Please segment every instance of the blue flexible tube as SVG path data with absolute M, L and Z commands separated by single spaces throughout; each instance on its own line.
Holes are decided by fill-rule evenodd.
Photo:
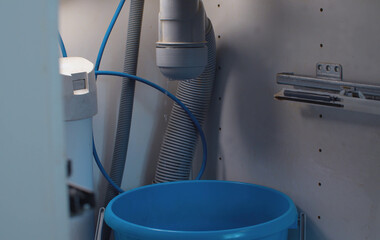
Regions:
M 125 192 L 116 184 L 113 181 L 110 177 L 106 172 L 103 166 L 102 165 L 96 150 L 94 139 L 94 137 L 92 138 L 93 148 L 93 155 L 96 163 L 99 169 L 108 182 L 120 193 L 121 193 Z
M 63 58 L 67 57 L 67 54 L 65 46 L 62 38 L 60 33 L 58 33 L 59 39 L 59 43 L 62 55 L 62 57 L 65 57 Z
M 99 68 L 103 54 L 105 47 L 108 41 L 108 39 L 111 33 L 121 11 L 125 2 L 125 0 L 120 0 L 120 2 L 112 19 L 110 24 L 104 37 L 100 48 L 98 54 L 95 66 L 95 70 L 96 72 Z
M 142 78 L 132 75 L 125 73 L 118 72 L 112 71 L 97 71 L 95 72 L 96 76 L 101 75 L 108 75 L 113 76 L 126 77 L 137 81 L 145 84 L 154 88 L 163 93 L 173 100 L 174 101 L 187 113 L 191 120 L 194 124 L 198 131 L 201 139 L 203 150 L 203 159 L 201 168 L 196 179 L 196 180 L 200 180 L 205 170 L 207 162 L 207 145 L 205 136 L 203 131 L 198 121 L 188 108 L 174 95 L 156 84 Z M 104 172 L 102 170 L 103 176 L 105 172 L 104 170 Z M 101 165 L 100 163 L 100 167 L 102 168 Z M 109 177 L 108 178 L 106 177 L 107 181 Z M 111 183 L 110 181 L 111 185 L 114 185 Z

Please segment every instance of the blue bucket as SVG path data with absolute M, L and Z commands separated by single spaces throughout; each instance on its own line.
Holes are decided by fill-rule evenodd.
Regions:
M 117 240 L 206 240 L 234 239 L 251 240 L 287 240 L 288 228 L 295 228 L 297 221 L 297 210 L 291 199 L 286 195 L 276 190 L 261 186 L 251 184 L 225 181 L 184 181 L 151 185 L 126 192 L 113 199 L 106 208 L 105 221 L 113 230 Z

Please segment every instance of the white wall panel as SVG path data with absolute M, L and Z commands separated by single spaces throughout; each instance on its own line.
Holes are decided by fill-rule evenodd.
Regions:
M 52 240 L 50 239 L 64 240 L 68 239 L 68 225 L 69 215 L 66 179 L 66 160 L 64 152 L 62 88 L 58 70 L 58 55 L 57 22 L 58 2 L 51 0 L 37 0 L 33 1 L 0 1 L 0 27 L 1 31 L 0 44 L 1 51 L 0 58 L 0 164 L 0 239 L 22 240 L 28 239 Z

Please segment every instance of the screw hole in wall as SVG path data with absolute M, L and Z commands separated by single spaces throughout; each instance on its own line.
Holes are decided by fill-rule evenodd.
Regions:
M 322 152 L 322 149 L 321 148 L 317 151 Z
M 321 42 L 320 47 L 320 48 L 324 48 L 322 47 L 324 46 Z
M 323 115 L 321 114 L 320 113 L 319 118 L 323 118 Z
M 320 182 L 319 181 L 318 186 L 321 186 L 323 184 Z
M 323 12 L 325 10 L 322 8 L 320 8 L 320 12 Z

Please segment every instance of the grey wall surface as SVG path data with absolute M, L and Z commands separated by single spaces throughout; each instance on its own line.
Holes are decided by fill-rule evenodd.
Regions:
M 210 122 L 213 129 L 212 144 L 216 145 L 213 158 L 214 162 L 209 165 L 209 178 L 214 178 L 250 182 L 265 185 L 281 190 L 293 198 L 298 207 L 308 215 L 307 236 L 311 240 L 324 239 L 332 240 L 341 239 L 380 239 L 380 174 L 380 149 L 377 145 L 380 141 L 380 116 L 371 115 L 287 102 L 278 102 L 273 99 L 273 94 L 281 88 L 275 84 L 275 74 L 279 72 L 292 72 L 314 76 L 316 62 L 330 62 L 343 64 L 344 80 L 361 83 L 370 83 L 380 85 L 378 65 L 380 61 L 380 35 L 378 26 L 380 5 L 379 1 L 332 1 L 218 0 L 220 1 L 205 1 L 209 16 L 213 20 L 218 38 L 218 80 Z
M 217 82 L 206 130 L 210 151 L 206 178 L 242 181 L 260 184 L 280 190 L 292 197 L 298 207 L 308 215 L 307 236 L 309 240 L 337 240 L 380 239 L 380 160 L 380 149 L 377 145 L 380 140 L 380 116 L 295 103 L 274 101 L 273 95 L 282 88 L 276 85 L 275 76 L 277 72 L 292 72 L 308 75 L 315 75 L 315 63 L 323 61 L 343 64 L 344 80 L 354 82 L 380 85 L 379 73 L 380 49 L 377 45 L 380 41 L 379 14 L 380 2 L 373 0 L 358 1 L 350 0 L 329 1 L 325 0 L 310 1 L 292 0 L 283 1 L 267 0 L 204 0 L 207 14 L 212 19 L 217 37 L 218 65 Z M 123 187 L 129 189 L 151 182 L 171 102 L 157 92 L 139 84 L 137 88 L 130 145 Z M 62 0 L 61 5 L 60 27 L 67 46 L 69 55 L 85 57 L 94 62 L 104 33 L 118 1 Z M 99 113 L 94 120 L 96 143 L 103 161 L 111 159 L 119 99 L 120 79 L 103 77 L 98 80 L 99 100 Z M 160 74 L 155 65 L 155 43 L 157 36 L 158 0 L 146 0 L 138 74 L 174 91 L 176 83 L 168 83 Z M 128 11 L 127 7 L 123 12 L 107 47 L 101 69 L 122 71 Z M 104 188 L 104 180 L 97 178 L 99 189 Z

